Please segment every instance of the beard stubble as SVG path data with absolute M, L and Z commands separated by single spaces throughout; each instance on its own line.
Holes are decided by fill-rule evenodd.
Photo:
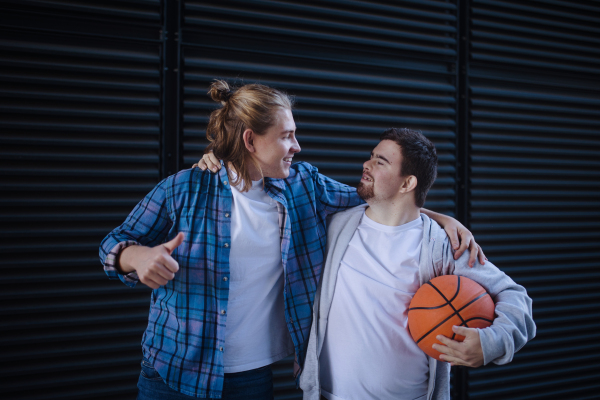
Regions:
M 373 186 L 372 184 L 368 186 L 360 182 L 358 186 L 357 187 L 357 193 L 362 200 L 366 201 L 374 197 L 374 191 Z

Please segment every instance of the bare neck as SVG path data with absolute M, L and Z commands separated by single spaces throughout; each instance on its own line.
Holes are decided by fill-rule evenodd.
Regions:
M 415 220 L 420 216 L 420 208 L 414 204 L 414 199 L 409 198 L 399 200 L 382 202 L 376 202 L 366 201 L 369 205 L 366 211 L 367 216 L 372 220 L 380 224 L 390 226 L 399 226 Z

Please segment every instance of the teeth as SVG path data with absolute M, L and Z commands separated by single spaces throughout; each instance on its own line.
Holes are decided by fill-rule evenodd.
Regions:
M 284 158 L 283 160 L 287 162 L 289 161 L 290 163 L 292 160 L 291 156 L 290 158 Z

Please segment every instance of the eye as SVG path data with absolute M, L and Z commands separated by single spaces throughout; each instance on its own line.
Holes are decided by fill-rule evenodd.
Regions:
M 380 165 L 385 165 L 380 161 L 378 161 L 377 164 Z

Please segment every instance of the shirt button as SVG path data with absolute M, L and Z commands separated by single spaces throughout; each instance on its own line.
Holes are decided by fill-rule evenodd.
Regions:
M 228 277 L 223 277 L 223 281 L 228 281 Z
M 220 347 L 219 349 L 222 353 L 223 351 L 223 347 Z
M 229 246 L 228 242 L 227 244 L 226 242 L 224 245 L 225 248 L 228 248 Z
M 221 314 L 225 315 L 227 313 L 225 312 L 227 311 L 223 310 L 222 309 Z
M 228 181 L 224 181 L 224 185 L 228 185 Z
M 230 214 L 229 213 L 225 213 L 225 217 L 228 218 L 229 218 Z

